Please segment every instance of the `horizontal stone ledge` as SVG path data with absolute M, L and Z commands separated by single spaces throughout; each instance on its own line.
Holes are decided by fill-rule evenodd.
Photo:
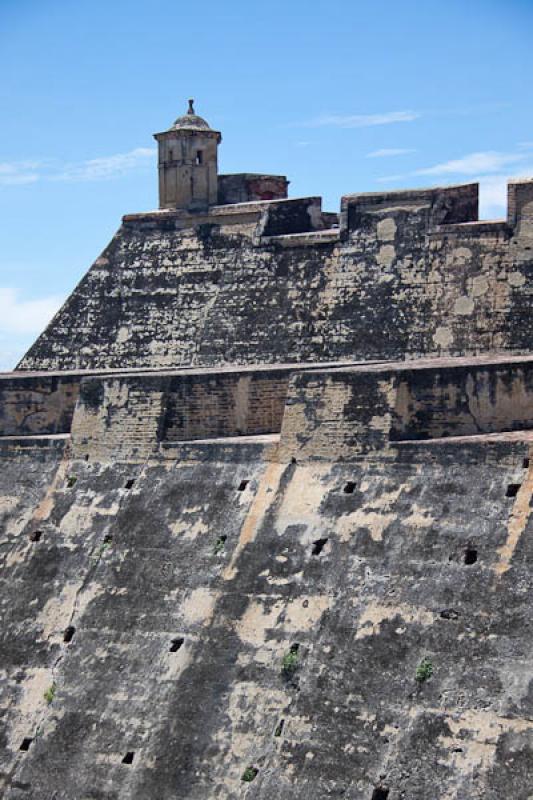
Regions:
M 311 246 L 334 243 L 340 240 L 340 232 L 339 228 L 333 228 L 324 230 L 305 232 L 306 233 L 283 234 L 275 236 L 264 236 L 259 239 L 259 245 L 278 244 L 284 247 Z
M 160 368 L 150 368 L 144 367 L 123 369 L 119 368 L 101 369 L 65 370 L 17 370 L 0 374 L 0 381 L 21 381 L 44 377 L 49 378 L 80 377 L 78 378 L 93 377 L 105 378 L 133 376 L 141 377 L 146 376 L 187 376 L 231 374 L 267 373 L 273 371 L 279 371 L 306 370 L 319 368 L 331 368 L 363 364 L 388 363 L 384 361 L 377 362 L 373 361 L 363 362 L 359 360 L 343 360 L 320 362 L 275 362 L 268 364 L 238 364 L 210 366 L 191 366 Z
M 445 224 L 437 226 L 428 232 L 430 239 L 437 239 L 446 236 L 465 237 L 463 238 L 485 236 L 503 236 L 506 238 L 510 238 L 512 234 L 512 229 L 509 225 L 506 220 L 483 220 L 477 221 Z

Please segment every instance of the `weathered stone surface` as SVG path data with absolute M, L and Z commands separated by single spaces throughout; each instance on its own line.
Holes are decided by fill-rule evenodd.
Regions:
M 218 201 L 219 205 L 266 200 L 287 198 L 288 182 L 285 176 L 278 176 L 250 173 L 218 175 Z
M 284 192 L 280 176 L 229 176 L 218 183 L 219 198 L 244 200 L 214 207 L 215 186 L 195 146 L 205 134 L 215 148 L 218 134 L 192 112 L 160 136 L 161 195 L 175 207 L 125 218 L 118 234 L 14 373 L 0 377 L 0 795 L 8 800 L 228 800 L 240 797 L 369 800 L 531 800 L 533 781 L 532 563 L 533 559 L 533 362 L 530 300 L 533 259 L 533 181 L 511 182 L 507 221 L 477 222 L 477 186 L 346 196 L 339 216 L 322 212 L 319 198 L 268 200 L 260 191 Z M 171 198 L 173 180 L 193 169 L 196 177 Z
M 276 201 L 212 208 L 208 214 L 184 217 L 181 212 L 165 211 L 128 217 L 102 256 L 98 259 L 58 315 L 21 362 L 20 369 L 120 368 L 320 361 L 412 358 L 423 355 L 472 355 L 484 352 L 529 352 L 533 343 L 533 330 L 529 311 L 533 265 L 532 230 L 524 201 L 513 214 L 513 222 L 476 223 L 477 185 L 431 190 L 343 197 L 340 227 L 331 228 L 316 199 Z M 533 182 L 513 185 L 533 201 Z
M 527 799 L 532 776 L 530 670 L 531 649 L 529 508 L 533 479 L 522 461 L 530 456 L 527 443 L 397 445 L 395 458 L 383 460 L 375 453 L 346 464 L 278 464 L 245 445 L 198 445 L 177 461 L 132 466 L 46 460 L 28 475 L 34 499 L 24 524 L 14 529 L 8 519 L 2 580 L 4 585 L 4 777 L 6 797 L 234 798 L 244 791 L 241 776 L 248 765 L 258 768 L 252 796 L 269 799 L 287 793 L 300 798 L 339 796 L 368 799 L 380 781 L 390 789 L 390 798 L 426 798 L 438 783 L 439 797 L 500 797 L 503 783 L 514 785 L 514 797 Z M 281 671 L 283 655 L 298 643 L 298 669 L 288 678 Z M 434 675 L 422 685 L 415 680 L 416 667 L 424 656 L 431 660 Z M 516 498 L 505 498 L 508 484 L 521 484 Z M 37 521 L 43 532 L 40 542 L 29 541 Z M 57 687 L 49 706 L 42 695 L 51 684 Z M 35 737 L 27 753 L 18 750 L 24 737 Z M 465 553 L 477 550 L 477 562 L 465 565 Z M 62 640 L 67 626 L 76 628 L 70 644 Z M 135 752 L 132 766 L 120 763 L 127 752 Z M 325 542 L 319 555 L 312 555 L 318 540 Z M 179 638 L 184 642 L 176 653 L 169 650 Z M 70 489 L 67 476 L 78 477 Z

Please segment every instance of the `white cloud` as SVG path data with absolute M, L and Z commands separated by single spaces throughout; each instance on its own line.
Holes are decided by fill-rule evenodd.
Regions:
M 511 176 L 508 172 L 497 174 L 480 174 L 471 176 L 470 180 L 479 183 L 480 211 L 480 219 L 494 219 L 505 218 L 507 213 L 507 185 L 511 178 L 521 177 L 516 175 Z M 377 178 L 377 182 L 388 185 L 404 180 L 407 187 L 409 178 L 420 172 L 407 174 L 391 175 Z M 520 168 L 521 175 L 525 177 L 533 175 L 533 164 Z M 442 185 L 446 185 L 453 181 L 443 180 Z
M 40 165 L 40 162 L 21 161 L 19 162 L 0 162 L 0 185 L 18 185 L 32 183 L 38 180 L 38 172 L 36 171 Z
M 4 287 L 0 289 L 0 371 L 12 370 L 31 345 L 37 335 L 45 328 L 61 305 L 65 298 L 58 296 L 47 296 L 31 300 L 22 299 L 18 289 Z
M 3 338 L 7 335 L 27 334 L 37 334 L 45 327 L 62 304 L 64 298 L 54 295 L 32 300 L 21 300 L 19 289 L 9 288 L 0 288 L 0 334 Z
M 476 178 L 480 186 L 480 216 L 484 218 L 499 218 L 506 217 L 507 213 L 507 187 L 508 183 L 511 179 L 530 178 L 533 174 L 533 164 L 529 164 L 524 168 L 520 167 L 520 175 L 498 174 L 499 175 L 479 176 Z
M 486 151 L 469 154 L 461 158 L 440 163 L 431 167 L 417 170 L 411 174 L 422 175 L 446 175 L 450 174 L 465 175 L 476 175 L 484 173 L 494 173 L 498 172 L 503 168 L 511 164 L 519 162 L 524 158 L 524 154 L 503 153 L 492 151 Z
M 482 176 L 479 178 L 480 190 L 480 217 L 487 219 L 505 217 L 507 213 L 507 185 L 509 178 L 505 175 L 493 175 L 491 176 Z
M 61 181 L 76 182 L 106 180 L 119 177 L 153 163 L 157 152 L 155 148 L 146 148 L 140 147 L 127 152 L 77 162 L 62 164 L 53 160 L 6 162 L 0 162 L 0 185 L 20 185 L 34 183 L 38 181 Z
M 323 127 L 327 126 L 345 128 L 358 128 L 392 124 L 402 122 L 410 122 L 417 119 L 422 115 L 413 111 L 406 110 L 404 111 L 395 111 L 376 114 L 340 115 L 323 115 L 301 124 L 305 127 Z
M 12 371 L 32 344 L 33 338 L 29 336 L 15 338 L 11 337 L 6 341 L 0 335 L 0 372 L 5 372 Z
M 375 180 L 380 183 L 384 183 L 384 184 L 397 182 L 401 180 L 405 180 L 409 176 L 404 174 L 396 174 L 392 175 L 379 177 Z
M 66 165 L 58 174 L 50 176 L 53 180 L 72 181 L 87 181 L 104 180 L 121 176 L 154 161 L 156 154 L 156 148 L 146 148 L 140 147 L 127 152 L 106 157 L 96 158 L 77 163 Z
M 383 148 L 371 152 L 366 155 L 367 158 L 378 158 L 393 157 L 413 153 L 417 151 L 415 149 L 405 148 Z

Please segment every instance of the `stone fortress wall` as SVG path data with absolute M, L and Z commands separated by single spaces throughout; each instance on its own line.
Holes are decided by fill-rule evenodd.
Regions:
M 271 436 L 279 443 L 278 456 L 281 460 L 335 458 L 346 460 L 370 449 L 385 451 L 401 441 L 430 440 L 533 429 L 533 356 L 420 360 L 415 363 L 395 362 L 369 364 L 289 365 L 274 367 L 142 372 L 43 374 L 0 378 L 0 436 L 18 446 L 20 438 L 68 436 L 77 458 L 94 457 L 109 460 L 119 455 L 136 461 L 163 454 L 180 443 Z
M 338 225 L 320 211 L 320 199 L 278 200 L 213 207 L 208 213 L 191 216 L 177 209 L 125 216 L 123 225 L 49 326 L 21 362 L 18 369 L 35 370 L 155 368 L 330 361 L 345 359 L 371 360 L 503 352 L 528 353 L 533 347 L 533 328 L 529 314 L 533 260 L 533 181 L 510 182 L 508 220 L 492 222 L 477 221 L 478 185 L 343 197 Z
M 217 133 L 195 114 L 191 100 L 189 112 L 159 137 L 161 210 L 127 216 L 114 239 L 13 373 L 0 375 L 0 710 L 0 795 L 8 800 L 273 800 L 278 798 L 368 800 L 530 800 L 533 781 L 532 567 L 533 551 L 533 327 L 530 300 L 533 259 L 533 180 L 511 181 L 506 221 L 477 221 L 477 185 L 345 196 L 340 215 L 322 212 L 320 198 L 286 199 L 286 178 L 246 173 L 215 178 Z
M 0 785 L 7 800 L 38 799 L 247 798 L 347 796 L 353 800 L 424 798 L 438 786 L 442 798 L 527 798 L 531 783 L 533 748 L 531 693 L 531 505 L 533 501 L 532 359 L 519 357 L 419 363 L 263 371 L 239 372 L 188 375 L 130 374 L 82 377 L 69 433 L 1 436 L 0 508 L 2 531 L 2 710 L 5 735 L 0 742 Z M 287 391 L 282 418 L 273 414 L 261 435 L 236 434 L 227 421 L 244 420 L 257 383 L 269 380 L 273 395 Z M 184 439 L 167 437 L 168 400 L 175 420 L 176 397 L 181 400 Z M 211 384 L 221 404 L 206 408 L 204 430 L 198 427 L 197 398 Z M 430 661 L 434 675 L 422 684 L 415 677 L 423 658 Z M 295 672 L 284 671 L 285 658 L 297 649 Z M 248 769 L 257 770 L 250 785 L 242 779 Z M 29 388 L 36 378 L 20 375 Z

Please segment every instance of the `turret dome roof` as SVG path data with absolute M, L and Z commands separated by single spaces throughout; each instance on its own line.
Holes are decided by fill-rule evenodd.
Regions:
M 193 107 L 194 99 L 189 99 L 189 107 L 186 114 L 177 118 L 171 127 L 171 130 L 179 130 L 183 129 L 194 130 L 204 130 L 208 131 L 212 130 L 206 120 L 196 114 Z

